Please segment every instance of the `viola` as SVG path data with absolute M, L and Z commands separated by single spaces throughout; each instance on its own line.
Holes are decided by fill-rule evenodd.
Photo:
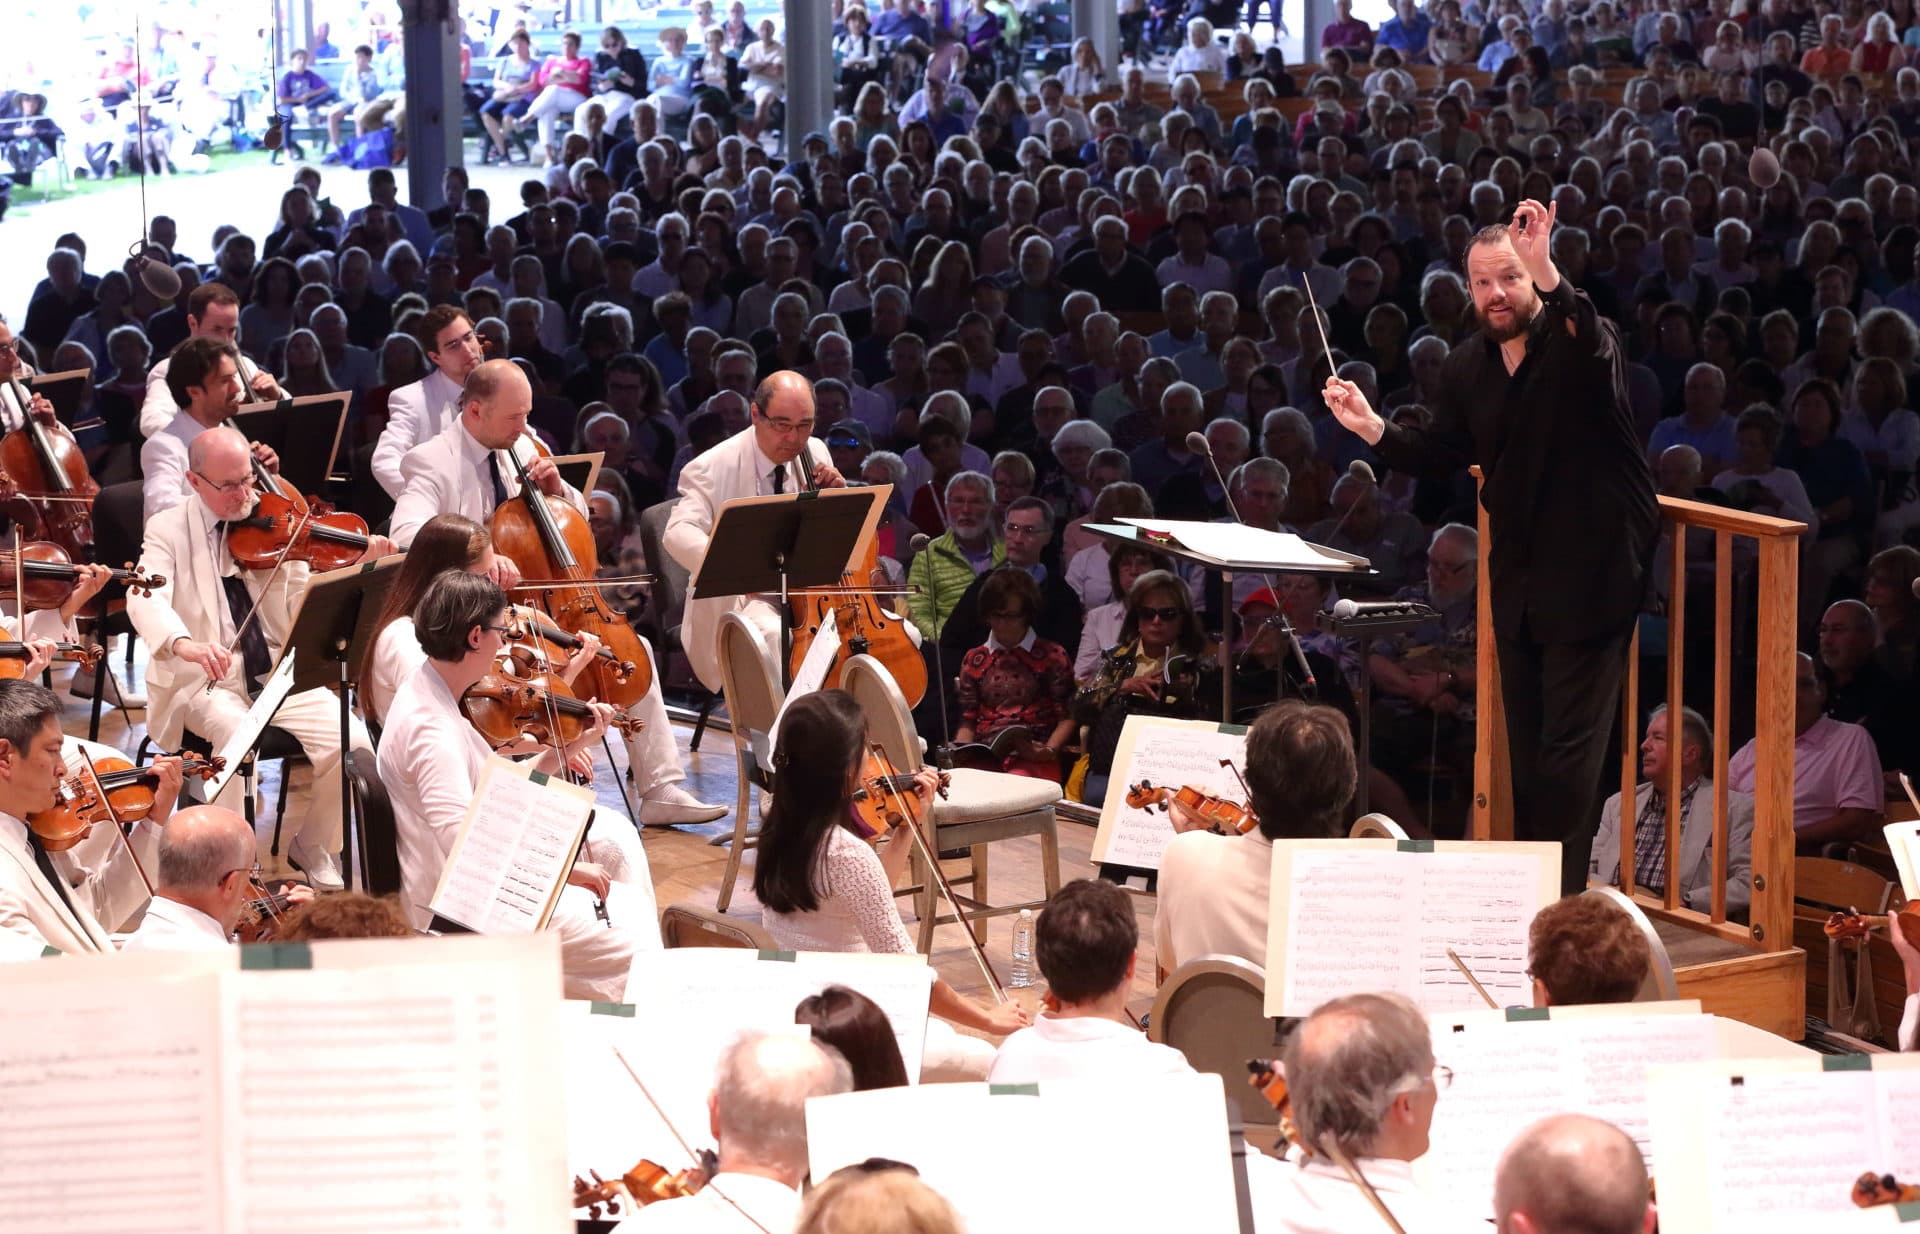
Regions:
M 1829 916 L 1822 929 L 1828 938 L 1844 941 L 1865 940 L 1876 929 L 1893 929 L 1896 923 L 1907 943 L 1920 950 L 1920 902 L 1911 902 L 1885 916 L 1835 912 Z
M 567 745 L 578 739 L 592 722 L 592 709 L 551 672 L 522 677 L 502 666 L 502 671 L 492 672 L 466 691 L 461 700 L 462 712 L 495 750 L 529 737 L 542 745 Z M 617 710 L 609 726 L 624 733 L 638 732 L 644 722 Z
M 712 1152 L 703 1150 L 697 1165 L 678 1171 L 670 1171 L 649 1159 L 642 1159 L 620 1177 L 610 1180 L 589 1169 L 589 1181 L 576 1175 L 573 1180 L 573 1207 L 587 1209 L 591 1220 L 599 1220 L 604 1212 L 609 1216 L 618 1216 L 622 1197 L 638 1208 L 660 1201 L 691 1196 L 704 1189 L 717 1169 L 717 1160 Z
M 94 538 L 91 517 L 92 504 L 99 491 L 80 447 L 65 426 L 44 424 L 31 410 L 31 397 L 16 377 L 11 384 L 23 414 L 23 426 L 0 438 L 0 465 L 17 489 L 16 508 L 24 504 L 33 513 L 29 523 L 37 537 L 51 540 L 75 558 L 89 558 Z
M 363 558 L 370 544 L 369 525 L 358 515 L 333 510 L 320 501 L 307 499 L 269 473 L 256 458 L 252 464 L 262 491 L 250 516 L 228 522 L 228 547 L 236 562 L 246 569 L 270 569 L 284 561 L 309 563 L 314 569 L 324 572 L 351 566 Z
M 524 577 L 517 591 L 532 594 L 534 603 L 558 629 L 570 634 L 593 633 L 610 652 L 608 660 L 596 659 L 582 683 L 580 694 L 626 709 L 639 702 L 653 684 L 653 666 L 632 626 L 604 603 L 596 576 L 599 565 L 592 532 L 584 516 L 566 500 L 542 493 L 528 478 L 527 465 L 509 448 L 521 486 L 520 494 L 496 507 L 489 528 L 494 550 L 513 559 Z M 535 442 L 537 457 L 549 457 L 549 452 Z M 615 666 L 633 665 L 631 671 L 620 673 Z
M 876 591 L 888 588 L 890 581 L 880 566 L 876 536 L 870 528 L 856 547 L 854 557 L 836 588 L 796 592 L 791 597 L 794 627 L 791 638 L 790 670 L 796 677 L 816 636 L 830 615 L 841 644 L 820 688 L 838 688 L 846 658 L 856 655 L 869 655 L 880 661 L 894 677 L 910 707 L 919 703 L 929 686 L 925 658 L 906 632 L 904 619 L 882 607 Z M 803 492 L 817 492 L 809 467 L 810 456 L 800 456 Z
M 65 780 L 57 791 L 54 806 L 29 816 L 26 823 L 48 851 L 65 851 L 77 845 L 95 825 L 110 821 L 128 825 L 149 817 L 155 805 L 156 772 L 150 767 L 137 767 L 122 758 L 95 759 L 91 776 L 84 771 Z M 183 775 L 188 778 L 211 779 L 225 767 L 225 759 L 188 753 L 181 756 Z
M 1920 1185 L 1899 1183 L 1892 1174 L 1877 1174 L 1870 1171 L 1862 1174 L 1852 1187 L 1851 1200 L 1856 1207 L 1865 1208 L 1896 1204 L 1920 1203 Z
M 1259 820 L 1246 805 L 1212 794 L 1191 785 L 1183 786 L 1176 790 L 1155 786 L 1144 780 L 1128 789 L 1125 802 L 1130 808 L 1150 810 L 1156 806 L 1164 812 L 1169 812 L 1169 803 L 1180 805 L 1188 813 L 1206 820 L 1214 832 L 1221 834 L 1244 834 L 1258 827 Z
M 25 590 L 25 608 L 30 611 L 58 609 L 71 598 L 78 584 L 80 570 L 67 549 L 50 541 L 29 541 L 21 545 L 17 570 L 14 552 L 0 550 L 0 600 L 13 600 L 19 587 L 16 583 L 16 572 Z M 129 591 L 146 594 L 167 584 L 164 576 L 147 574 L 131 562 L 124 567 L 109 570 L 109 579 Z
M 516 605 L 509 609 L 507 638 L 512 645 L 511 651 L 526 651 L 529 657 L 546 664 L 551 671 L 559 671 L 583 645 L 581 637 L 552 625 L 537 609 Z M 639 668 L 633 661 L 621 661 L 611 649 L 601 645 L 594 653 L 595 663 L 602 664 L 624 681 Z

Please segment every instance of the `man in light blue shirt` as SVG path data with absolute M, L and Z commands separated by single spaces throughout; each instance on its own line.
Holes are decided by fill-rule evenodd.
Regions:
M 1417 7 L 1415 0 L 1397 0 L 1395 7 L 1396 15 L 1383 24 L 1376 39 L 1376 47 L 1382 46 L 1395 48 L 1411 63 L 1429 63 L 1428 43 L 1432 25 L 1431 19 Z

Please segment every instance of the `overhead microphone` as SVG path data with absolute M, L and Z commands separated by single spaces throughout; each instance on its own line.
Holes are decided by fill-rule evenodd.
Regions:
M 1191 453 L 1205 456 L 1211 460 L 1212 456 L 1210 444 L 1204 434 L 1198 431 L 1190 431 L 1186 438 L 1186 446 Z
M 134 264 L 134 272 L 148 292 L 160 300 L 172 301 L 178 297 L 182 287 L 181 276 L 168 264 L 143 254 L 136 257 Z
M 1344 598 L 1335 602 L 1331 610 L 1332 616 L 1341 621 L 1351 620 L 1357 617 L 1417 615 L 1418 605 L 1407 601 L 1360 601 Z
M 910 541 L 910 548 L 915 554 L 925 551 L 931 542 L 931 537 L 922 532 L 913 536 Z

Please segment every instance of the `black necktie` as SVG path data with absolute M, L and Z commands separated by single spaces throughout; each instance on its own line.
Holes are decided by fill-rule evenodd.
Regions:
M 29 837 L 29 846 L 33 854 L 36 866 L 77 921 L 80 921 L 80 914 L 71 897 L 69 886 L 52 862 L 48 853 L 36 837 Z
M 271 669 L 271 656 L 265 636 L 258 622 L 248 621 L 254 609 L 254 603 L 243 578 L 236 575 L 223 577 L 221 581 L 235 629 L 240 632 L 239 642 L 242 658 L 246 689 L 250 695 L 259 689 L 259 681 Z
M 488 452 L 488 467 L 495 509 L 506 503 L 508 497 L 501 472 L 498 453 Z
M 779 494 L 784 492 L 784 481 L 785 467 L 777 465 L 773 470 L 772 477 L 773 493 Z

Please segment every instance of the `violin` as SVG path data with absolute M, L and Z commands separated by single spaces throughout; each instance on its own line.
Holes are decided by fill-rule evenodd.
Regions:
M 894 677 L 910 707 L 918 704 L 927 692 L 928 680 L 925 658 L 906 632 L 904 619 L 882 607 L 876 592 L 888 588 L 890 580 L 880 567 L 876 536 L 870 528 L 860 541 L 838 587 L 795 592 L 791 597 L 793 623 L 790 670 L 796 677 L 814 641 L 830 615 L 841 645 L 820 688 L 837 688 L 846 658 L 856 655 L 869 655 L 880 661 Z M 802 493 L 818 492 L 811 475 L 811 456 L 803 453 L 798 459 Z
M 1827 938 L 1843 941 L 1863 940 L 1871 936 L 1872 930 L 1899 928 L 1905 941 L 1920 950 L 1920 902 L 1910 902 L 1888 915 L 1873 915 L 1835 912 L 1828 917 L 1822 928 Z
M 94 538 L 90 510 L 100 488 L 91 475 L 84 455 L 69 430 L 60 424 L 45 425 L 32 411 L 32 397 L 17 378 L 12 378 L 12 388 L 23 413 L 23 426 L 0 437 L 0 465 L 17 489 L 15 508 L 26 507 L 32 514 L 26 521 L 36 536 L 52 541 L 75 558 L 90 557 Z
M 599 588 L 597 552 L 588 520 L 565 499 L 544 494 L 528 479 L 528 467 L 511 447 L 507 451 L 521 484 L 520 494 L 496 507 L 488 528 L 495 551 L 513 559 L 524 577 L 517 591 L 534 593 L 534 603 L 558 629 L 570 634 L 593 633 L 610 652 L 608 660 L 595 659 L 579 693 L 627 709 L 638 703 L 653 685 L 653 668 L 643 646 L 627 621 L 606 605 Z M 536 457 L 551 457 L 546 448 L 535 441 Z M 624 674 L 615 667 L 632 665 Z
M 63 781 L 56 793 L 55 805 L 27 817 L 28 827 L 48 851 L 65 851 L 77 845 L 95 825 L 110 821 L 128 825 L 149 817 L 155 806 L 156 772 L 150 767 L 137 767 L 123 759 L 102 757 L 94 762 L 92 776 L 84 771 Z M 188 778 L 210 779 L 224 769 L 225 759 L 189 753 L 181 755 L 183 775 Z
M 26 665 L 33 655 L 32 648 L 26 643 L 18 641 L 0 641 L 0 679 L 17 679 L 23 677 Z M 90 671 L 96 670 L 105 653 L 100 645 L 86 645 L 62 641 L 54 644 L 54 657 L 55 661 L 76 663 L 84 666 Z
M 1892 1174 L 1878 1174 L 1870 1171 L 1861 1175 L 1854 1183 L 1851 1192 L 1851 1200 L 1856 1207 L 1866 1208 L 1897 1204 L 1920 1203 L 1920 1185 L 1899 1183 Z
M 274 938 L 286 912 L 293 902 L 289 884 L 283 880 L 281 888 L 277 891 L 269 891 L 258 882 L 249 880 L 249 897 L 242 903 L 236 934 L 237 942 L 246 943 L 270 941 Z
M 80 570 L 67 549 L 51 541 L 38 540 L 23 543 L 20 548 L 17 570 L 21 583 L 16 586 L 16 560 L 13 550 L 0 551 L 0 600 L 12 600 L 23 585 L 25 592 L 24 608 L 29 611 L 58 609 L 70 599 L 77 588 Z M 109 570 L 109 581 L 120 585 L 130 592 L 147 594 L 167 584 L 164 576 L 147 574 L 132 562 L 123 567 Z
M 676 1172 L 643 1158 L 620 1177 L 610 1180 L 602 1178 L 596 1171 L 588 1170 L 590 1182 L 576 1175 L 573 1180 L 573 1207 L 587 1209 L 591 1220 L 600 1220 L 603 1211 L 610 1216 L 619 1215 L 622 1196 L 638 1208 L 655 1202 L 692 1196 L 704 1189 L 717 1169 L 717 1159 L 711 1151 L 701 1150 L 698 1164 Z
M 903 824 L 922 825 L 921 804 L 915 789 L 917 777 L 911 773 L 901 774 L 893 772 L 882 756 L 870 751 L 864 758 L 857 784 L 849 799 L 852 830 L 870 844 Z M 951 779 L 949 772 L 940 771 L 937 794 L 947 797 Z
M 1315 1156 L 1313 1148 L 1300 1134 L 1293 1120 L 1289 1087 L 1279 1060 L 1256 1059 L 1248 1061 L 1249 1083 L 1266 1099 L 1279 1115 L 1279 1128 L 1284 1139 L 1305 1157 Z
M 517 646 L 523 646 L 542 656 L 550 663 L 563 663 L 579 650 L 583 643 L 581 638 L 548 622 L 537 609 L 517 605 L 510 608 L 507 640 Z M 603 645 L 595 650 L 594 657 L 596 663 L 603 664 L 623 682 L 639 668 L 633 661 L 622 660 L 609 648 Z
M 251 462 L 261 491 L 251 515 L 228 522 L 228 547 L 237 563 L 247 569 L 270 569 L 286 561 L 308 563 L 315 569 L 323 572 L 345 568 L 363 559 L 371 542 L 367 523 L 357 514 L 335 511 L 325 503 L 303 497 L 266 470 L 257 458 Z
M 1169 803 L 1177 804 L 1190 814 L 1208 821 L 1211 830 L 1218 834 L 1244 834 L 1258 827 L 1259 820 L 1247 806 L 1187 784 L 1176 790 L 1154 786 L 1144 779 L 1138 784 L 1129 787 L 1125 800 L 1130 808 L 1148 810 L 1156 806 L 1164 812 L 1169 812 Z
M 504 670 L 487 675 L 466 691 L 461 700 L 461 711 L 496 751 L 528 737 L 545 746 L 566 746 L 579 738 L 593 720 L 592 708 L 576 696 L 555 674 L 544 672 L 528 677 Z M 639 732 L 644 722 L 621 711 L 616 711 L 609 726 L 623 733 Z

